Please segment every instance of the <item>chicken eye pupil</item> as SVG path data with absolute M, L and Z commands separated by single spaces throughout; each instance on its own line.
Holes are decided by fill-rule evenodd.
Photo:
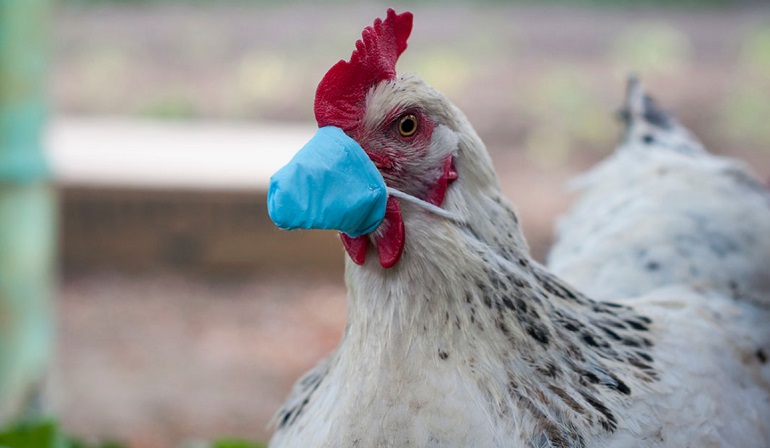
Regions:
M 415 116 L 410 114 L 402 117 L 399 121 L 398 126 L 398 130 L 401 135 L 405 137 L 409 137 L 415 133 L 417 129 L 417 121 Z

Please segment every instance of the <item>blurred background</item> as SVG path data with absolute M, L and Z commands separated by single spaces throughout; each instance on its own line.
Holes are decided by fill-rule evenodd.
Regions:
M 564 183 L 610 153 L 622 132 L 614 113 L 621 107 L 627 73 L 636 72 L 664 108 L 674 112 L 713 152 L 746 159 L 762 179 L 770 179 L 770 6 L 766 0 L 601 0 L 393 2 L 235 0 L 212 2 L 188 0 L 60 0 L 50 5 L 50 71 L 46 80 L 50 112 L 41 144 L 50 170 L 59 218 L 34 214 L 32 222 L 58 223 L 54 285 L 49 293 L 53 307 L 53 360 L 49 375 L 50 405 L 65 431 L 87 440 L 116 440 L 129 447 L 166 447 L 227 436 L 266 442 L 270 434 L 267 423 L 298 376 L 336 346 L 346 320 L 342 249 L 333 231 L 280 232 L 266 214 L 266 181 L 315 131 L 312 106 L 316 84 L 333 62 L 348 58 L 361 31 L 390 6 L 415 13 L 414 31 L 398 69 L 416 72 L 461 107 L 489 147 L 506 195 L 516 204 L 534 254 L 542 261 L 552 238 L 554 221 L 571 201 Z M 0 270 L 15 266 L 19 258 L 7 258 Z M 16 208 L 0 209 L 8 217 Z

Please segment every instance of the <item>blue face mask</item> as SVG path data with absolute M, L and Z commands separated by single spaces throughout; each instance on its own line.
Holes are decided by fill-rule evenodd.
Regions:
M 306 229 L 333 229 L 354 237 L 374 232 L 384 218 L 388 193 L 383 177 L 358 143 L 343 132 L 340 128 L 329 126 L 319 129 L 315 135 L 293 158 L 290 162 L 271 177 L 268 193 L 268 211 L 271 218 L 278 227 L 288 230 L 299 228 Z
M 427 211 L 461 224 L 465 221 L 455 214 L 403 192 L 386 186 L 383 177 L 358 143 L 346 135 L 340 128 L 329 126 L 319 129 L 315 135 L 293 158 L 290 162 L 271 177 L 268 193 L 268 211 L 271 218 L 278 227 L 287 230 L 298 229 L 328 229 L 340 231 L 353 238 L 373 232 L 384 220 L 388 195 L 413 203 Z

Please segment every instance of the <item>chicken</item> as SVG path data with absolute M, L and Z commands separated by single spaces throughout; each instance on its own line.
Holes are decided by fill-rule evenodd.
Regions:
M 734 277 L 746 288 L 757 288 L 757 301 L 726 293 L 715 278 L 713 289 L 682 280 L 654 281 L 644 279 L 630 266 L 617 274 L 632 276 L 639 293 L 625 298 L 620 278 L 606 288 L 579 272 L 581 256 L 601 270 L 604 255 L 592 256 L 581 241 L 593 236 L 589 227 L 571 235 L 562 227 L 562 246 L 551 259 L 566 274 L 571 271 L 596 297 L 586 295 L 531 258 L 515 211 L 501 193 L 489 155 L 467 119 L 446 98 L 412 74 L 396 75 L 395 66 L 412 28 L 412 14 L 389 11 L 385 20 L 366 28 L 349 61 L 339 61 L 323 78 L 316 93 L 315 110 L 319 127 L 341 129 L 334 138 L 308 145 L 318 151 L 328 140 L 330 152 L 360 146 L 381 174 L 389 194 L 377 229 L 361 235 L 340 235 L 346 251 L 345 279 L 348 290 L 348 323 L 337 349 L 299 380 L 276 418 L 271 447 L 676 447 L 693 446 L 770 447 L 770 368 L 766 364 L 770 327 L 758 281 L 737 264 Z M 596 181 L 596 201 L 632 180 L 631 174 L 611 174 L 603 185 Z M 737 174 L 723 174 L 752 193 L 750 177 L 735 164 L 720 162 Z M 638 120 L 639 108 L 630 108 L 629 145 L 645 125 Z M 591 212 L 587 202 L 566 220 L 563 227 Z M 624 257 L 623 249 L 604 242 L 608 257 Z M 641 233 L 637 241 L 614 241 L 615 246 L 645 247 Z M 749 230 L 757 242 L 768 232 L 765 226 Z M 697 163 L 698 157 L 681 154 L 679 164 Z M 642 213 L 630 220 L 642 227 L 649 216 Z M 275 188 L 292 184 L 291 176 L 278 179 Z M 757 201 L 757 213 L 768 215 L 767 205 Z M 662 270 L 666 261 L 663 254 L 654 254 Z M 341 188 L 329 195 L 356 194 Z M 297 177 L 297 185 L 315 185 Z
M 679 284 L 719 291 L 723 294 L 748 297 L 770 306 L 770 265 L 766 261 L 770 251 L 770 219 L 770 192 L 741 164 L 734 160 L 713 156 L 673 117 L 659 108 L 643 90 L 640 82 L 633 76 L 629 81 L 625 106 L 622 112 L 626 125 L 624 141 L 611 157 L 575 182 L 581 194 L 572 211 L 560 221 L 557 241 L 550 254 L 548 265 L 555 273 L 594 298 L 611 298 L 637 295 L 665 285 Z

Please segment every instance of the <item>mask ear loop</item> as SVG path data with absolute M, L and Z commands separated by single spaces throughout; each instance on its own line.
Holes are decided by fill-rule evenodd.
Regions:
M 458 216 L 446 210 L 435 205 L 398 190 L 391 187 L 386 187 L 389 195 L 405 200 L 425 209 L 428 211 L 437 215 L 456 222 L 460 224 L 465 224 L 465 220 Z

